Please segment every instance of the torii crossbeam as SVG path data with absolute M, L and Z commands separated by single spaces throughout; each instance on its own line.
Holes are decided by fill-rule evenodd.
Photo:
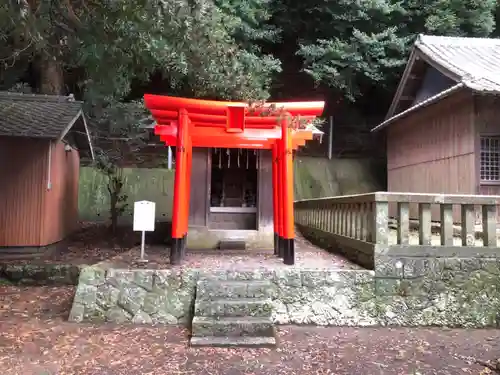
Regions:
M 179 264 L 184 256 L 188 226 L 192 147 L 235 148 L 267 149 L 272 150 L 273 160 L 272 166 L 273 197 L 274 249 L 276 255 L 280 256 L 286 265 L 293 265 L 295 260 L 294 239 L 293 184 L 293 151 L 313 138 L 313 129 L 303 125 L 311 122 L 323 113 L 324 101 L 268 103 L 257 108 L 242 102 L 211 101 L 145 94 L 144 98 L 146 107 L 150 110 L 156 122 L 154 131 L 166 145 L 176 146 L 175 174 L 172 223 L 172 246 L 170 252 L 170 263 Z

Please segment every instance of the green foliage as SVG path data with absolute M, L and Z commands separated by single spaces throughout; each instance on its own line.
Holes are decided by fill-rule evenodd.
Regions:
M 9 88 L 33 65 L 33 74 L 49 85 L 41 86 L 41 91 L 79 91 L 96 123 L 122 127 L 125 133 L 148 115 L 137 110 L 138 103 L 130 103 L 132 87 L 147 87 L 152 76 L 161 81 L 162 91 L 174 95 L 247 100 L 266 99 L 282 64 L 304 69 L 317 83 L 330 88 L 339 96 L 354 100 L 367 92 L 392 93 L 400 76 L 413 41 L 418 33 L 470 36 L 489 36 L 495 28 L 497 0 L 340 0 L 336 1 L 254 0 L 11 0 L 0 3 L 0 89 Z M 263 45 L 282 59 L 265 52 Z M 140 89 L 131 96 L 138 98 L 141 94 Z M 295 82 L 283 82 L 291 86 Z
M 273 74 L 281 69 L 279 62 L 271 56 L 263 55 L 255 45 L 255 41 L 272 39 L 274 32 L 271 28 L 259 26 L 269 17 L 266 8 L 267 0 L 255 0 L 241 3 L 179 0 L 168 1 L 158 0 L 84 1 L 62 0 L 49 2 L 37 1 L 12 0 L 0 7 L 0 35 L 6 44 L 3 55 L 8 68 L 23 60 L 34 60 L 41 57 L 61 63 L 66 70 L 83 71 L 79 81 L 87 100 L 94 102 L 107 97 L 122 99 L 128 95 L 133 81 L 147 81 L 152 73 L 161 72 L 174 92 L 200 96 L 243 98 L 265 98 Z
M 294 18 L 286 21 L 289 34 L 295 34 L 301 40 L 298 53 L 304 60 L 305 70 L 318 82 L 328 85 L 352 100 L 374 85 L 386 89 L 392 90 L 400 75 L 415 37 L 419 32 L 438 35 L 487 36 L 493 31 L 495 25 L 494 16 L 497 4 L 496 0 L 409 0 L 405 1 L 383 0 L 368 0 L 354 1 L 343 0 L 334 2 L 324 2 L 318 1 L 298 3 L 293 16 L 303 15 L 301 23 L 297 25 Z M 293 0 L 282 0 L 287 5 L 281 7 L 281 12 L 290 7 Z
M 497 0 L 436 0 L 431 2 L 427 1 L 428 5 L 423 9 L 418 5 L 422 3 L 415 1 L 411 9 L 414 12 L 424 20 L 425 32 L 437 35 L 468 36 L 489 36 L 495 28 L 495 22 L 494 15 L 497 5 Z
M 388 76 L 399 70 L 394 68 L 405 66 L 405 59 L 408 46 L 408 38 L 398 38 L 395 33 L 395 28 L 389 28 L 379 33 L 365 33 L 357 29 L 353 30 L 352 36 L 346 39 L 336 38 L 326 40 L 322 39 L 314 44 L 305 44 L 300 47 L 299 54 L 304 57 L 307 72 L 317 81 L 325 82 L 329 85 L 340 91 L 349 99 L 353 100 L 362 93 L 362 87 L 371 84 L 377 84 L 383 87 L 392 82 L 387 80 Z

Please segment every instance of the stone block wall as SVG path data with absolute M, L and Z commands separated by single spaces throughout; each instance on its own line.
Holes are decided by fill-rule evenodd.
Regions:
M 498 326 L 500 322 L 500 260 L 496 248 L 480 247 L 427 247 L 421 246 L 419 251 L 412 251 L 411 247 L 377 245 L 375 249 L 375 268 L 374 289 L 368 292 L 383 324 L 392 324 L 400 326 L 439 325 L 462 327 L 475 327 Z
M 69 319 L 71 321 L 103 321 L 160 324 L 189 324 L 192 317 L 197 281 L 203 278 L 244 281 L 259 280 L 272 281 L 273 319 L 276 324 L 361 325 L 375 324 L 370 317 L 358 311 L 354 305 L 356 297 L 353 285 L 364 285 L 371 282 L 374 274 L 370 271 L 304 270 L 294 269 L 262 270 L 223 270 L 207 271 L 199 269 L 192 269 L 180 271 L 164 270 L 133 270 L 105 269 L 93 266 L 82 270 Z
M 353 262 L 367 269 L 374 270 L 374 254 L 371 248 L 366 249 L 362 249 L 351 246 L 348 244 L 338 244 L 338 236 L 321 230 L 296 223 L 296 226 L 300 233 L 308 240 L 315 245 L 333 253 L 341 255 Z
M 129 322 L 147 324 L 187 324 L 194 301 L 197 276 L 197 271 L 145 270 L 134 270 L 106 269 L 95 266 L 91 266 L 82 270 L 69 318 L 70 321 L 109 321 L 119 323 Z
M 28 264 L 6 264 L 0 265 L 0 278 L 14 284 L 27 285 L 35 286 L 36 285 L 77 285 L 79 280 L 80 266 L 68 264 Z
M 500 264 L 495 261 L 484 262 L 465 259 L 457 261 L 449 259 L 437 259 L 427 264 L 426 273 L 418 276 L 376 275 L 374 271 L 360 270 L 312 270 L 293 268 L 270 270 L 220 270 L 210 271 L 191 269 L 182 271 L 160 270 L 105 270 L 94 267 L 83 269 L 70 316 L 71 321 L 103 321 L 157 324 L 190 324 L 195 298 L 197 281 L 202 278 L 225 280 L 267 280 L 272 282 L 273 320 L 276 324 L 303 324 L 345 326 L 428 326 L 439 325 L 473 327 L 497 326 L 500 318 Z

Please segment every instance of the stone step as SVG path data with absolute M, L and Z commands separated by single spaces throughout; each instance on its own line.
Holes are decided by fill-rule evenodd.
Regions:
M 192 337 L 190 341 L 190 345 L 196 347 L 206 347 L 208 346 L 215 347 L 276 347 L 276 341 L 275 337 L 223 337 L 209 336 L 207 337 Z
M 239 299 L 227 299 L 205 300 L 196 300 L 194 316 L 215 317 L 270 317 L 273 307 L 270 299 L 241 298 Z
M 212 282 L 223 281 L 242 281 L 246 282 L 263 281 L 270 281 L 274 276 L 275 271 L 268 269 L 245 268 L 245 265 L 237 268 L 225 269 L 212 270 L 209 272 L 202 272 L 199 276 L 199 281 L 208 281 Z M 234 255 L 239 255 L 235 250 Z M 228 250 L 227 250 L 223 253 L 226 254 Z
M 215 336 L 219 337 L 223 336 L 232 337 L 250 336 L 255 337 L 274 337 L 274 326 L 270 318 L 248 317 L 232 317 L 216 318 L 195 316 L 192 322 L 192 336 L 196 337 Z
M 272 293 L 272 284 L 267 281 L 225 281 L 203 280 L 197 282 L 197 299 L 210 300 L 225 298 L 229 299 L 236 298 L 263 298 L 270 297 Z
M 219 243 L 218 248 L 221 250 L 245 250 L 247 249 L 246 242 L 242 240 L 221 240 Z

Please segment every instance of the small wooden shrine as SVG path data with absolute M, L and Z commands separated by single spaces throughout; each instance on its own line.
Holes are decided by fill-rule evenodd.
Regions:
M 323 113 L 324 102 L 289 102 L 252 105 L 246 103 L 199 100 L 146 94 L 144 99 L 156 122 L 154 132 L 165 144 L 176 148 L 174 193 L 173 198 L 171 264 L 178 264 L 183 258 L 187 240 L 190 247 L 213 247 L 207 242 L 247 238 L 253 245 L 269 232 L 274 243 L 275 254 L 283 258 L 285 264 L 294 265 L 293 158 L 293 151 L 313 138 L 312 120 Z

